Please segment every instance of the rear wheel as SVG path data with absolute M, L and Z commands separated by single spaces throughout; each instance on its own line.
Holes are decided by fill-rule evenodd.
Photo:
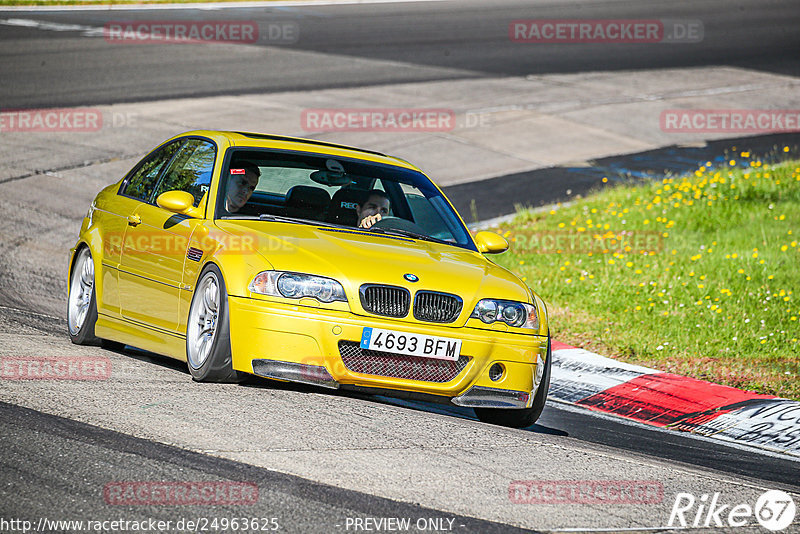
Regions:
M 188 368 L 194 380 L 213 382 L 238 382 L 245 378 L 243 374 L 232 369 L 228 307 L 227 303 L 228 297 L 222 274 L 216 265 L 210 264 L 203 271 L 196 286 L 190 307 L 186 336 L 186 348 Z
M 540 416 L 546 403 L 549 387 L 552 361 L 551 341 L 548 335 L 548 341 L 545 368 L 531 407 L 524 409 L 512 409 L 478 408 L 474 409 L 476 415 L 480 421 L 492 424 L 517 428 L 525 428 L 535 423 Z
M 67 315 L 69 335 L 73 344 L 86 345 L 96 345 L 101 342 L 95 335 L 95 326 L 97 319 L 97 310 L 94 286 L 94 264 L 89 247 L 83 247 L 77 254 L 71 272 L 67 303 Z

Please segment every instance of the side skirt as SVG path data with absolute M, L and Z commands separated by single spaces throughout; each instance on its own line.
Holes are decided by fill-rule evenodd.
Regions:
M 164 331 L 150 326 L 124 319 L 111 317 L 104 314 L 98 314 L 98 318 L 95 328 L 96 335 L 101 338 L 111 340 L 176 359 L 186 362 L 185 336 L 177 333 Z

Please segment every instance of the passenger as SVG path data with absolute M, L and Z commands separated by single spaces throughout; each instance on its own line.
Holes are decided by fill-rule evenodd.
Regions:
M 382 219 L 383 216 L 388 216 L 390 209 L 390 201 L 388 195 L 384 191 L 376 189 L 369 190 L 365 198 L 358 206 L 356 210 L 358 223 L 356 224 L 360 228 L 369 228 Z
M 231 163 L 231 170 L 240 169 L 245 170 L 244 174 L 231 174 L 226 187 L 225 208 L 228 212 L 235 213 L 239 211 L 249 200 L 259 182 L 260 174 L 260 170 L 255 164 L 247 162 Z

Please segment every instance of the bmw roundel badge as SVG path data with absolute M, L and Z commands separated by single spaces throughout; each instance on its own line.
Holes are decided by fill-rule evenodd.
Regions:
M 418 281 L 419 279 L 416 275 L 409 273 L 407 273 L 403 275 L 404 279 L 408 281 L 413 283 Z

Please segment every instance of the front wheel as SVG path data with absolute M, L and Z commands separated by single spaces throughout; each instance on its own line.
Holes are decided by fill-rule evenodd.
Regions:
M 216 265 L 210 264 L 203 271 L 195 288 L 188 317 L 186 337 L 186 348 L 188 368 L 194 380 L 212 382 L 239 382 L 244 378 L 243 374 L 232 369 L 228 307 L 227 302 L 228 296 L 221 272 Z
M 525 428 L 535 423 L 540 416 L 545 406 L 549 389 L 552 360 L 551 341 L 548 335 L 548 341 L 545 368 L 538 388 L 531 407 L 524 409 L 475 408 L 474 411 L 479 420 L 487 423 L 516 428 Z
M 91 253 L 88 247 L 83 247 L 77 254 L 71 271 L 67 304 L 67 316 L 69 333 L 72 343 L 80 345 L 96 345 L 101 342 L 95 335 L 95 324 L 98 317 L 94 287 L 94 265 Z

